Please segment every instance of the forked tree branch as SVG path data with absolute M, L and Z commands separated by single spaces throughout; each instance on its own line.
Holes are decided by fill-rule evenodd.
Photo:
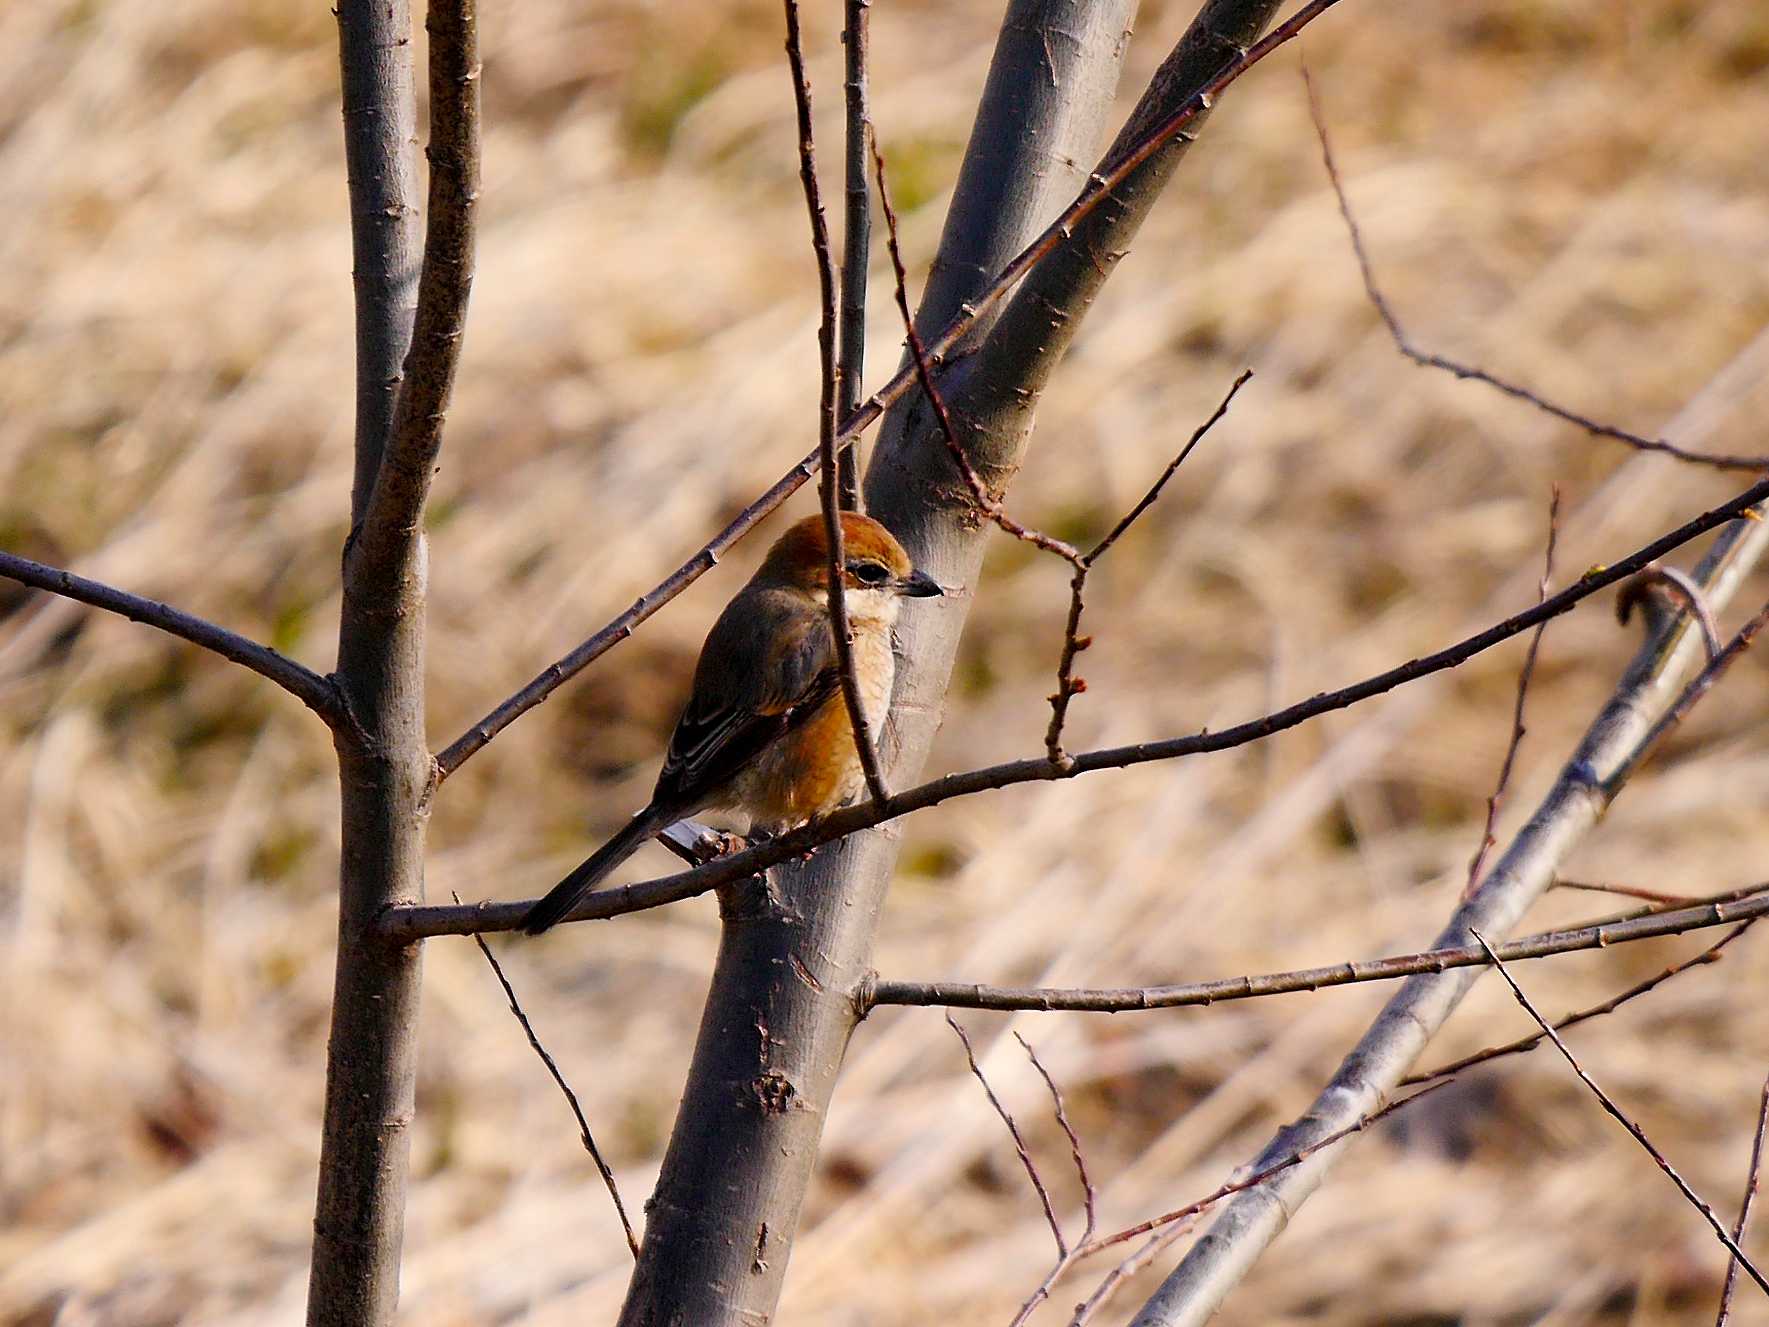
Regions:
M 1651 1140 L 1641 1126 L 1623 1111 L 1586 1070 L 1550 1022 L 1546 1020 L 1515 979 L 1502 959 L 1478 930 L 1472 930 L 1474 937 L 1486 951 L 1498 973 L 1515 998 L 1609 1115 L 1621 1124 L 1679 1190 L 1687 1202 L 1701 1214 L 1736 1265 L 1741 1266 L 1765 1294 L 1769 1296 L 1769 1281 L 1743 1251 L 1737 1240 L 1719 1219 L 1712 1206 L 1696 1192 Z
M 1762 524 L 1739 518 L 1769 497 L 1768 479 L 1611 564 L 1591 570 L 1577 582 L 1524 611 L 1440 651 L 1411 660 L 1346 687 L 1318 695 L 1252 720 L 1218 731 L 1072 754 L 1070 765 L 1056 765 L 1044 756 L 944 776 L 895 794 L 883 801 L 844 809 L 767 842 L 684 873 L 590 895 L 566 920 L 604 918 L 675 902 L 745 878 L 864 829 L 952 799 L 1022 783 L 1060 780 L 1108 769 L 1227 750 L 1256 741 L 1458 665 L 1480 653 L 1566 611 L 1604 589 L 1625 580 L 1649 562 L 1719 526 L 1739 521 L 1728 547 L 1739 530 L 1756 532 Z M 530 902 L 446 906 L 389 908 L 382 921 L 385 935 L 404 942 L 435 935 L 516 929 Z
M 1561 860 L 1599 820 L 1616 792 L 1605 781 L 1677 699 L 1676 677 L 1690 670 L 1703 651 L 1686 614 L 1676 614 L 1648 640 L 1530 820 L 1473 893 L 1462 902 L 1439 939 L 1441 947 L 1466 945 L 1475 929 L 1501 935 L 1550 884 Z M 1304 1114 L 1269 1142 L 1254 1166 L 1291 1153 L 1372 1110 L 1398 1084 L 1429 1041 L 1457 1007 L 1478 974 L 1479 968 L 1409 977 Z M 1202 1327 L 1323 1179 L 1341 1150 L 1330 1147 L 1310 1161 L 1240 1195 L 1220 1215 L 1141 1310 L 1133 1327 Z M 1695 577 L 1713 608 L 1724 606 L 1769 541 L 1769 530 L 1756 518 L 1732 524 L 1709 550 Z
M 348 721 L 340 696 L 332 682 L 270 647 L 249 640 L 211 622 L 167 605 L 67 571 L 0 551 L 0 577 L 105 610 L 155 628 L 235 662 L 273 682 L 305 704 L 335 730 L 345 727 Z

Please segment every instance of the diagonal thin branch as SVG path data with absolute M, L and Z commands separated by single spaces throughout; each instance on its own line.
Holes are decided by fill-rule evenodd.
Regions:
M 954 798 L 1028 782 L 1056 781 L 1102 770 L 1226 750 L 1256 741 L 1450 668 L 1567 610 L 1586 598 L 1624 580 L 1651 561 L 1717 527 L 1734 522 L 1755 533 L 1759 522 L 1739 519 L 1769 497 L 1768 479 L 1610 564 L 1590 569 L 1580 580 L 1538 604 L 1442 650 L 1422 656 L 1338 690 L 1324 693 L 1223 730 L 1078 753 L 1067 767 L 1054 765 L 1044 756 L 943 776 L 875 802 L 838 811 L 814 823 L 691 871 L 592 895 L 566 920 L 608 917 L 685 899 L 754 874 L 834 840 Z M 384 933 L 405 942 L 431 935 L 515 929 L 531 902 L 444 907 L 404 906 L 388 909 L 383 918 Z M 1578 787 L 1591 792 L 1589 770 L 1579 770 Z M 1739 535 L 1725 542 L 1728 549 L 1744 539 Z
M 1769 456 L 1724 455 L 1693 452 L 1662 438 L 1649 438 L 1597 420 L 1550 401 L 1535 392 L 1475 366 L 1420 349 L 1412 342 L 1375 279 L 1374 269 L 1335 162 L 1326 122 L 1312 78 L 1305 63 L 1302 67 L 1308 102 L 1325 168 L 1346 227 L 1367 296 L 1401 355 L 1419 366 L 1442 370 L 1457 378 L 1479 382 L 1580 429 L 1592 437 L 1617 441 L 1638 451 L 1660 453 L 1684 462 L 1722 469 L 1760 472 L 1769 469 Z
M 1487 953 L 1477 944 L 1462 944 L 1371 960 L 1354 960 L 1324 966 L 1182 984 L 1102 988 L 1004 987 L 958 982 L 876 981 L 868 993 L 867 1007 L 886 1005 L 981 1009 L 1120 1013 L 1169 1008 L 1207 1006 L 1224 1002 L 1303 992 L 1488 965 Z M 1632 920 L 1552 930 L 1501 944 L 1501 955 L 1511 961 L 1548 957 L 1753 920 L 1769 914 L 1769 889 L 1741 899 L 1709 902 L 1699 906 L 1652 913 Z
M 336 731 L 348 727 L 348 718 L 340 695 L 331 681 L 270 647 L 254 642 L 211 622 L 167 605 L 67 571 L 0 551 L 0 576 L 38 589 L 96 607 L 158 629 L 235 662 L 273 682 L 304 703 Z
M 492 970 L 505 996 L 511 1011 L 521 1027 L 529 1043 L 566 1099 L 580 1129 L 580 1136 L 608 1191 L 620 1221 L 632 1256 L 637 1260 L 639 1245 L 612 1171 L 594 1139 L 580 1102 L 553 1057 L 538 1037 L 501 965 L 482 936 L 475 935 L 473 939 Z
M 846 0 L 844 93 L 846 110 L 844 247 L 840 286 L 841 296 L 838 419 L 847 419 L 859 406 L 864 371 L 871 218 L 866 165 L 871 130 L 869 104 L 869 0 Z M 843 509 L 859 509 L 860 448 L 856 437 L 841 450 L 838 488 Z
M 1747 1229 L 1759 1187 L 1766 1131 L 1769 1131 L 1769 1080 L 1766 1080 L 1761 1094 L 1758 1117 L 1747 1175 L 1746 1187 L 1733 1233 L 1735 1240 L 1742 1242 Z M 1724 1327 L 1728 1321 L 1739 1268 L 1738 1259 L 1729 1257 L 1716 1319 L 1716 1327 Z
M 1095 212 L 1144 163 L 1210 107 L 1225 89 L 1340 1 L 1313 0 L 1227 65 L 1181 108 L 1158 123 L 1106 171 L 1095 173 L 1075 200 L 1002 270 L 987 289 L 968 301 L 937 334 L 923 339 L 927 361 L 935 367 L 1001 304 L 1026 275 L 1066 243 L 1078 223 Z M 715 565 L 724 552 L 806 483 L 819 464 L 821 451 L 813 450 L 673 573 L 586 640 L 501 703 L 448 746 L 437 756 L 438 780 L 444 780 L 513 721 L 548 698 L 557 687 L 599 657 Z M 918 367 L 906 365 L 841 421 L 835 442 L 839 450 L 855 440 L 919 382 Z
M 1470 932 L 1488 953 L 1499 974 L 1520 1004 L 1562 1055 L 1579 1078 L 1599 1101 L 1605 1111 L 1620 1123 L 1672 1181 L 1690 1204 L 1704 1217 L 1721 1243 L 1729 1250 L 1734 1259 L 1768 1296 L 1769 1281 L 1754 1265 L 1708 1203 L 1693 1189 L 1649 1138 L 1639 1124 L 1625 1113 L 1584 1068 L 1551 1024 L 1545 1019 L 1510 973 L 1505 964 L 1477 929 Z
M 844 702 L 868 791 L 876 802 L 889 798 L 856 678 L 852 628 L 846 602 L 844 537 L 836 439 L 838 374 L 835 345 L 837 312 L 835 278 L 826 219 L 818 184 L 810 87 L 805 70 L 797 0 L 784 0 L 786 31 L 785 47 L 793 86 L 797 119 L 800 171 L 819 279 L 821 317 L 818 334 L 821 384 L 819 411 L 820 498 L 827 543 L 827 601 Z
M 1062 1092 L 1028 1040 L 1016 1031 L 1013 1035 L 1044 1082 L 1052 1099 L 1055 1117 L 1070 1146 L 1071 1156 L 1083 1193 L 1084 1229 L 1073 1245 L 1068 1245 L 1058 1229 L 1058 1256 L 1043 1280 L 1025 1300 L 1008 1327 L 1022 1327 L 1041 1304 L 1046 1301 L 1062 1276 L 1084 1253 L 1086 1247 L 1093 1239 L 1097 1226 L 1097 1194 L 1088 1169 L 1079 1136 L 1068 1117 Z
M 1610 1013 L 1624 1004 L 1649 993 L 1667 981 L 1691 969 L 1719 961 L 1725 949 L 1749 931 L 1757 918 L 1745 920 L 1714 944 L 1686 959 L 1666 967 L 1660 972 L 1599 1003 L 1564 1017 L 1555 1023 L 1555 1029 L 1561 1031 Z M 1453 1075 L 1465 1069 L 1501 1057 L 1530 1051 L 1546 1037 L 1536 1032 L 1498 1046 L 1489 1047 L 1428 1071 L 1408 1075 L 1400 1080 L 1400 1086 L 1413 1086 Z M 1501 953 L 1512 946 L 1501 946 Z
M 1489 853 L 1496 844 L 1495 831 L 1499 809 L 1513 772 L 1516 757 L 1526 733 L 1525 714 L 1528 693 L 1547 623 L 1543 621 L 1532 634 L 1517 682 L 1511 733 L 1493 792 L 1487 800 L 1486 814 L 1480 845 L 1470 862 L 1465 890 L 1470 893 L 1477 885 Z M 1556 484 L 1551 493 L 1547 541 L 1542 575 L 1538 583 L 1538 603 L 1546 598 L 1552 578 L 1559 526 L 1560 490 Z
M 1069 1246 L 1055 1215 L 1051 1197 L 1014 1117 L 1004 1106 L 981 1070 L 968 1035 L 960 1024 L 948 1014 L 945 1020 L 961 1041 L 970 1070 L 981 1086 L 990 1104 L 1007 1128 L 1020 1161 L 1036 1193 L 1057 1248 L 1059 1259 L 1067 1257 Z

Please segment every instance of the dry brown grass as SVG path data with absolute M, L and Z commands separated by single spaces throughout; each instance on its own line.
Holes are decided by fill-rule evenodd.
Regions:
M 0 1322 L 295 1322 L 304 1288 L 333 928 L 334 785 L 319 725 L 264 683 L 133 625 L 0 590 Z M 1244 364 L 1260 375 L 1163 501 L 1096 576 L 1074 746 L 1215 726 L 1405 658 L 1530 598 L 1551 482 L 1567 490 L 1563 568 L 1605 559 L 1729 490 L 1730 481 L 1588 441 L 1510 401 L 1403 365 L 1367 307 L 1317 157 L 1293 56 L 1238 87 L 1094 316 L 1049 401 L 1013 510 L 1060 533 L 1086 535 L 1123 508 Z M 0 543 L 166 598 L 328 665 L 348 476 L 349 264 L 330 18 L 314 4 L 49 0 L 0 8 Z M 807 448 L 814 424 L 814 300 L 772 4 L 577 5 L 488 4 L 483 261 L 434 517 L 433 734 L 438 744 L 620 607 Z M 1769 18 L 1758 5 L 1353 2 L 1308 38 L 1349 185 L 1392 297 L 1416 336 L 1631 427 L 1722 450 L 1762 450 L 1769 343 Z M 978 797 L 913 820 L 878 959 L 891 975 L 1061 982 L 1184 979 L 1381 953 L 1427 940 L 1458 890 L 1505 740 L 1518 643 L 1456 674 L 1238 754 Z M 1709 1234 L 1555 1060 L 1539 1055 L 1475 1075 L 1428 1118 L 1363 1141 L 1227 1310 L 1231 1322 L 1692 1323 L 1710 1317 L 1723 1263 Z M 1003 1323 L 1050 1255 L 1032 1199 L 951 1035 L 930 1010 L 873 1018 L 853 1045 L 783 1314 L 799 1324 Z M 415 1325 L 610 1321 L 630 1262 L 588 1159 L 472 946 L 445 939 L 430 946 L 403 1316 Z M 970 1017 L 989 1071 L 1065 1188 L 1062 1144 L 1007 1028 L 1032 1037 L 1066 1087 L 1115 1223 L 1206 1191 L 1307 1100 L 1384 994 L 1367 987 L 1168 1015 Z M 701 632 L 746 568 L 738 557 L 452 780 L 435 811 L 433 894 L 532 896 L 641 800 Z M 634 1202 L 649 1189 L 692 1039 L 716 922 L 705 901 L 502 949 L 538 1028 L 568 1070 Z M 1737 1201 L 1769 1033 L 1761 935 L 1576 1039 L 1590 1065 L 1724 1211 Z M 1695 892 L 1761 877 L 1769 843 L 1765 671 L 1749 658 L 1576 858 L 1575 873 Z M 877 116 L 906 204 L 909 254 L 926 263 L 999 4 L 878 8 Z M 974 616 L 935 768 L 1036 751 L 1060 633 L 1065 571 L 1001 541 Z M 1597 604 L 1549 629 L 1510 827 L 1627 658 L 1632 641 Z M 1525 966 L 1521 976 L 1550 1011 L 1593 1000 L 1688 949 L 1687 940 Z M 1446 1055 L 1518 1033 L 1522 1016 L 1489 981 L 1442 1039 Z M 1189 15 L 1165 3 L 1144 10 L 1129 88 Z M 835 108 L 836 51 L 828 12 L 811 16 L 823 118 Z M 1590 915 L 1601 902 L 1556 893 L 1531 921 Z M 889 360 L 898 334 L 880 300 L 873 364 Z M 1735 1322 L 1769 1321 L 1747 1285 Z

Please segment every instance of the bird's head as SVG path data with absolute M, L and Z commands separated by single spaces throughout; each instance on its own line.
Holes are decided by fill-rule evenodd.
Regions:
M 843 582 L 849 616 L 853 621 L 894 621 L 901 598 L 938 596 L 945 592 L 931 577 L 916 569 L 897 539 L 879 522 L 856 512 L 841 512 L 844 551 Z M 757 577 L 803 592 L 821 603 L 827 599 L 829 541 L 822 513 L 801 519 L 782 534 L 771 549 Z

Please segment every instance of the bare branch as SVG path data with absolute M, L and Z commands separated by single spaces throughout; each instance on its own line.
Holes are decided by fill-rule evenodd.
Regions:
M 1372 960 L 1353 960 L 1319 967 L 1182 984 L 1108 988 L 1018 988 L 954 982 L 876 981 L 870 993 L 869 1006 L 898 1005 L 1001 1010 L 1072 1011 L 1114 1013 L 1209 1005 L 1236 1000 L 1295 993 L 1486 965 L 1489 961 L 1480 945 L 1465 944 Z M 1736 901 L 1717 901 L 1616 922 L 1547 931 L 1503 944 L 1500 951 L 1507 960 L 1533 959 L 1659 937 L 1754 919 L 1769 914 L 1769 890 Z
M 1556 1030 L 1563 1030 L 1612 1012 L 1622 1005 L 1647 994 L 1669 980 L 1690 969 L 1719 961 L 1723 950 L 1744 935 L 1755 922 L 1754 918 L 1742 923 L 1714 944 L 1687 959 L 1667 967 L 1657 974 L 1628 988 L 1617 995 L 1560 1019 L 1555 1025 Z M 1535 1033 L 1498 1046 L 1489 1047 L 1429 1071 L 1409 1075 L 1401 1080 L 1400 1086 L 1409 1086 L 1435 1081 L 1497 1058 L 1530 1051 L 1544 1039 L 1544 1034 Z
M 846 0 L 846 19 L 844 31 L 846 113 L 844 247 L 840 286 L 841 297 L 838 419 L 846 420 L 859 406 L 865 363 L 867 295 L 870 255 L 870 197 L 866 168 L 871 129 L 869 106 L 869 0 Z M 838 489 L 844 509 L 859 508 L 860 449 L 856 438 L 842 448 Z
M 482 936 L 474 935 L 473 939 L 492 970 L 505 996 L 511 1011 L 524 1032 L 529 1043 L 564 1096 L 579 1126 L 581 1140 L 602 1178 L 621 1222 L 630 1251 L 637 1260 L 639 1245 L 612 1171 L 595 1141 L 580 1102 L 553 1057 L 538 1037 L 503 969 Z
M 1071 597 L 1057 672 L 1057 690 L 1049 698 L 1053 713 L 1045 737 L 1046 755 L 1055 764 L 1067 762 L 1061 739 L 1071 698 L 1087 688 L 1084 680 L 1073 675 L 1074 660 L 1080 651 L 1090 647 L 1093 638 L 1079 635 L 1087 575 L 1100 558 L 1157 500 L 1165 486 L 1210 429 L 1224 416 L 1238 392 L 1253 377 L 1252 369 L 1245 369 L 1235 380 L 1212 414 L 1194 430 L 1188 441 L 1142 497 L 1077 565 L 1070 584 Z
M 1076 224 L 1096 211 L 1149 157 L 1180 135 L 1228 86 L 1336 4 L 1339 0 L 1314 0 L 1227 66 L 1177 112 L 1155 125 L 1141 141 L 1115 160 L 1112 169 L 1093 175 L 1080 195 L 1003 269 L 982 293 L 962 303 L 959 312 L 935 335 L 923 339 L 926 360 L 936 367 L 1039 264 L 1058 250 Z M 548 698 L 564 682 L 599 657 L 715 565 L 726 550 L 806 483 L 820 463 L 820 451 L 812 451 L 679 568 L 606 625 L 503 702 L 442 751 L 437 758 L 439 778 L 446 778 L 517 718 Z M 918 367 L 910 363 L 842 420 L 835 439 L 838 451 L 854 441 L 920 381 Z
M 1640 1125 L 1627 1115 L 1588 1073 L 1554 1028 L 1540 1013 L 1510 973 L 1505 964 L 1478 930 L 1472 930 L 1474 937 L 1488 953 L 1502 978 L 1518 1002 L 1536 1023 L 1608 1113 L 1622 1125 L 1672 1181 L 1690 1204 L 1700 1212 L 1733 1258 L 1765 1293 L 1769 1295 L 1769 1282 L 1744 1253 L 1738 1242 L 1720 1221 L 1713 1209 L 1683 1178 L 1648 1137 Z
M 1759 1113 L 1753 1143 L 1745 1190 L 1738 1218 L 1733 1231 L 1734 1240 L 1743 1242 L 1759 1186 L 1766 1131 L 1769 1131 L 1769 1080 L 1766 1080 L 1760 1099 Z M 1739 1264 L 1736 1258 L 1730 1256 L 1716 1319 L 1716 1327 L 1724 1327 L 1729 1319 Z
M 1489 852 L 1496 843 L 1495 832 L 1499 809 L 1512 774 L 1516 757 L 1526 732 L 1524 720 L 1528 692 L 1547 622 L 1543 622 L 1532 634 L 1518 678 L 1511 733 L 1493 793 L 1489 796 L 1480 845 L 1469 865 L 1466 889 L 1469 893 L 1476 887 Z M 1542 578 L 1538 581 L 1538 603 L 1546 598 L 1552 577 L 1557 540 L 1560 492 L 1556 485 L 1551 492 L 1547 541 Z
M 1305 63 L 1302 69 L 1309 105 L 1321 151 L 1324 165 L 1345 223 L 1366 293 L 1400 353 L 1418 366 L 1440 369 L 1459 379 L 1480 382 L 1584 431 L 1588 436 L 1616 441 L 1638 451 L 1659 453 L 1690 463 L 1722 469 L 1760 472 L 1769 468 L 1769 456 L 1721 455 L 1693 452 L 1661 438 L 1649 438 L 1591 418 L 1552 402 L 1533 391 L 1472 365 L 1419 349 L 1410 339 L 1377 283 L 1372 264 L 1337 168 L 1326 123 L 1313 81 Z
M 1532 607 L 1440 651 L 1414 659 L 1339 690 L 1323 693 L 1253 720 L 1218 731 L 1075 754 L 1070 765 L 1056 766 L 1043 756 L 940 777 L 877 802 L 845 808 L 807 826 L 689 872 L 591 895 L 567 920 L 608 917 L 684 899 L 749 876 L 855 832 L 952 799 L 1022 783 L 1060 780 L 1098 771 L 1225 750 L 1253 742 L 1450 668 L 1573 607 L 1579 602 L 1633 575 L 1639 568 L 1708 531 L 1735 520 L 1769 496 L 1768 479 L 1611 564 L 1592 568 L 1577 582 Z M 466 908 L 393 907 L 382 917 L 385 934 L 405 942 L 431 935 L 514 929 L 531 903 L 472 905 Z
M 428 6 L 430 123 L 428 208 L 417 308 L 390 435 L 365 506 L 347 552 L 347 581 L 357 567 L 381 582 L 399 574 L 405 548 L 420 523 L 442 441 L 442 432 L 459 358 L 472 282 L 480 163 L 479 124 L 480 72 L 475 0 L 454 0 Z
M 817 176 L 810 86 L 805 72 L 797 0 L 784 0 L 786 47 L 797 115 L 800 176 L 805 198 L 819 278 L 820 302 L 819 346 L 821 386 L 819 406 L 820 497 L 827 544 L 827 600 L 844 701 L 868 791 L 875 801 L 883 802 L 888 796 L 855 674 L 852 629 L 845 599 L 845 550 L 836 443 L 838 370 L 835 347 L 837 309 L 834 271 L 826 219 Z
M 1070 1145 L 1071 1155 L 1083 1193 L 1085 1221 L 1083 1232 L 1074 1245 L 1066 1247 L 1059 1231 L 1057 1259 L 1041 1283 L 1024 1302 L 1009 1327 L 1022 1327 L 1047 1298 L 1058 1281 L 1080 1256 L 1095 1234 L 1097 1223 L 1097 1196 L 1084 1156 L 1079 1137 L 1068 1117 L 1062 1093 L 1029 1041 L 1015 1031 L 1014 1036 L 1045 1083 L 1052 1100 L 1056 1119 Z
M 1613 768 L 1672 701 L 1676 678 L 1693 666 L 1696 650 L 1685 615 L 1674 615 L 1657 624 L 1539 806 L 1473 895 L 1463 901 L 1440 934 L 1438 945 L 1466 944 L 1472 927 L 1496 934 L 1515 925 L 1529 905 L 1550 885 L 1562 860 L 1601 819 L 1614 794 L 1603 786 L 1603 772 Z M 1269 1141 L 1255 1165 L 1284 1156 L 1379 1104 L 1403 1077 L 1473 984 L 1478 969 L 1410 977 L 1390 1000 L 1303 1114 Z M 1338 1154 L 1329 1152 L 1237 1198 L 1223 1210 L 1135 1317 L 1135 1327 L 1202 1327 L 1323 1180 Z M 1769 528 L 1752 518 L 1731 524 L 1702 559 L 1696 578 L 1715 607 L 1723 607 L 1769 542 Z
M 199 646 L 265 677 L 304 703 L 335 730 L 349 723 L 341 698 L 332 682 L 268 646 L 249 640 L 215 624 L 172 607 L 72 573 L 5 552 L 0 552 L 0 576 L 38 589 L 115 613 Z
M 1007 1128 L 1021 1163 L 1036 1193 L 1057 1247 L 1059 1260 L 1067 1256 L 1069 1247 L 1055 1214 L 1049 1193 L 1035 1162 L 1031 1156 L 1016 1121 L 1000 1100 L 980 1068 L 968 1035 L 960 1024 L 948 1014 L 946 1020 L 962 1043 L 970 1070 L 981 1086 L 990 1104 Z

